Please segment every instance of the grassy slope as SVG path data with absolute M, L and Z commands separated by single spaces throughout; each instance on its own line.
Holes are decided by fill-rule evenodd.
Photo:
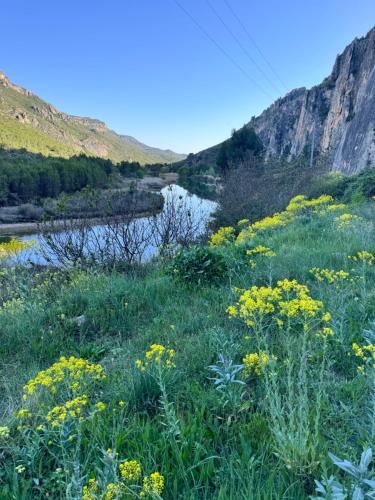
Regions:
M 374 206 L 364 205 L 358 211 L 365 221 L 354 226 L 338 231 L 330 216 L 303 218 L 284 228 L 269 232 L 256 240 L 276 250 L 277 255 L 272 261 L 260 259 L 253 270 L 233 247 L 223 250 L 231 269 L 231 277 L 219 286 L 188 287 L 173 280 L 159 264 L 132 275 L 98 272 L 87 276 L 73 273 L 61 287 L 61 279 L 24 276 L 27 286 L 18 286 L 23 303 L 0 311 L 1 342 L 0 347 L 3 421 L 12 423 L 11 411 L 20 407 L 22 384 L 62 355 L 77 355 L 103 363 L 109 375 L 100 397 L 108 406 L 91 437 L 94 453 L 83 466 L 82 473 L 94 473 L 99 463 L 99 449 L 116 448 L 120 456 L 140 460 L 145 470 L 158 470 L 164 474 L 166 482 L 164 498 L 205 499 L 217 498 L 222 499 L 276 498 L 305 499 L 312 490 L 312 478 L 335 471 L 327 457 L 327 451 L 355 459 L 366 444 L 372 444 L 366 408 L 371 390 L 365 376 L 357 373 L 355 360 L 348 356 L 353 341 L 362 341 L 362 331 L 375 316 L 374 270 L 367 269 L 367 286 L 360 280 L 338 288 L 316 282 L 308 271 L 314 266 L 349 270 L 354 266 L 347 258 L 362 249 L 374 251 Z M 312 296 L 321 299 L 332 315 L 332 326 L 336 334 L 329 342 L 329 361 L 325 375 L 325 391 L 319 440 L 314 443 L 319 459 L 303 474 L 292 468 L 276 455 L 271 421 L 262 407 L 263 396 L 261 380 L 249 380 L 247 398 L 250 403 L 241 410 L 224 406 L 209 377 L 208 365 L 216 362 L 221 351 L 239 363 L 245 354 L 257 350 L 253 340 L 244 341 L 249 330 L 238 321 L 229 320 L 224 310 L 236 300 L 232 288 L 267 284 L 283 278 L 294 278 L 310 287 Z M 155 341 L 176 349 L 176 369 L 172 371 L 167 387 L 170 401 L 174 403 L 182 431 L 179 456 L 166 435 L 155 386 L 142 380 L 133 363 Z M 31 453 L 16 449 L 21 437 L 16 435 L 11 441 L 12 453 L 6 452 L 3 480 L 17 498 L 39 498 L 37 486 L 31 494 L 31 477 L 43 477 L 46 490 L 51 491 L 48 468 L 57 467 L 50 455 L 34 446 Z M 127 402 L 126 418 L 119 427 L 113 427 L 112 409 L 120 399 Z M 27 469 L 23 480 L 12 473 L 12 466 L 24 463 Z M 86 322 L 79 327 L 72 318 L 84 314 Z M 309 378 L 310 387 L 314 396 L 314 381 Z M 275 331 L 275 350 L 280 349 Z M 67 464 L 65 482 L 70 479 Z M 14 282 L 8 289 L 15 290 Z M 358 265 L 355 272 L 362 273 Z
M 114 161 L 130 160 L 139 162 L 143 164 L 147 163 L 170 162 L 178 160 L 184 156 L 169 151 L 165 151 L 147 146 L 130 137 L 121 136 L 101 125 L 96 120 L 84 119 L 85 123 L 78 118 L 66 115 L 64 120 L 62 114 L 52 110 L 48 104 L 34 95 L 26 95 L 11 88 L 5 87 L 0 84 L 0 143 L 10 148 L 25 148 L 32 152 L 37 152 L 47 155 L 67 157 L 81 152 L 89 155 L 100 156 L 107 156 Z M 15 118 L 15 113 L 24 112 L 29 122 L 21 123 Z

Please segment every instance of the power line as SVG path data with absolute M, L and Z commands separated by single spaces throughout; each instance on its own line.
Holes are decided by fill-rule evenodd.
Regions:
M 206 2 L 213 12 L 215 16 L 216 16 L 239 46 L 246 55 L 250 61 L 254 64 L 259 71 L 271 86 L 275 89 L 278 94 L 280 89 L 275 85 L 262 68 L 257 62 L 251 55 L 247 49 L 233 31 L 227 24 L 222 17 L 209 0 L 206 0 Z
M 233 15 L 241 26 L 244 31 L 247 35 L 249 39 L 252 43 L 260 55 L 266 63 L 274 75 L 279 81 L 281 83 L 285 90 L 288 90 L 288 88 L 284 82 L 278 74 L 271 63 L 269 61 L 254 39 L 251 35 L 246 27 L 227 0 L 224 0 L 224 2 Z
M 173 0 L 174 2 L 185 14 L 198 28 L 216 47 L 230 62 L 240 70 L 245 77 L 249 80 L 265 95 L 272 100 L 274 98 L 256 82 L 240 64 L 222 47 L 207 31 L 186 9 L 178 0 Z

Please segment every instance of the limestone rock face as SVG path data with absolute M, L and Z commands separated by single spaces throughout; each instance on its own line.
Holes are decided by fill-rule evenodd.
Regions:
M 314 153 L 326 155 L 330 168 L 348 175 L 353 174 L 370 165 L 375 165 L 375 27 L 364 37 L 353 41 L 337 58 L 331 75 L 320 84 L 309 90 L 302 88 L 294 90 L 273 104 L 258 117 L 252 119 L 248 125 L 254 128 L 261 138 L 268 157 L 283 155 L 290 159 L 300 155 L 315 144 Z

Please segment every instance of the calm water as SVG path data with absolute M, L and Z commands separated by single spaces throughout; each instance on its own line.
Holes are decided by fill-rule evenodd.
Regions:
M 171 199 L 175 199 L 184 204 L 184 207 L 190 211 L 193 217 L 200 222 L 200 231 L 203 232 L 207 223 L 215 210 L 217 205 L 216 202 L 200 198 L 190 193 L 179 185 L 172 185 L 167 187 L 163 188 L 161 192 L 165 200 L 165 211 L 168 203 Z M 26 241 L 35 241 L 34 247 L 18 254 L 15 260 L 19 263 L 27 263 L 29 262 L 42 265 L 47 263 L 39 248 L 41 239 L 39 233 L 34 234 L 18 235 L 7 234 L 8 240 L 12 237 Z M 146 247 L 142 260 L 147 261 L 157 254 L 157 248 L 151 244 Z M 96 235 L 99 239 L 104 238 L 104 230 L 105 226 L 99 225 L 94 228 Z M 136 220 L 136 224 L 147 225 L 150 223 L 150 218 L 144 217 Z M 49 255 L 49 259 L 53 262 L 55 261 L 53 255 Z

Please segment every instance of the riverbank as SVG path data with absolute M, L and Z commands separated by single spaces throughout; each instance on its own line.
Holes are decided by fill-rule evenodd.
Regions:
M 11 236 L 25 236 L 37 233 L 40 231 L 40 222 L 31 222 L 27 223 L 3 224 L 0 224 L 0 236 L 6 237 Z M 92 218 L 86 219 L 88 224 L 93 225 L 100 225 L 108 223 L 108 218 L 98 217 L 94 217 Z M 64 219 L 54 221 L 54 224 L 57 230 L 60 226 L 63 230 L 65 221 Z M 147 217 L 151 213 L 146 211 L 137 213 L 137 218 Z M 114 220 L 116 216 L 114 216 L 110 219 Z M 79 219 L 73 219 L 73 221 L 79 221 Z
M 0 220 L 5 221 L 0 224 L 0 236 L 17 235 L 25 235 L 32 234 L 38 231 L 38 227 L 43 217 L 43 209 L 34 205 L 29 204 L 12 207 L 4 207 L 0 208 Z M 144 206 L 148 198 L 153 207 L 141 206 L 137 212 L 137 216 L 142 217 L 149 215 L 155 207 L 155 194 L 160 193 L 162 189 L 171 184 L 177 182 L 178 174 L 174 173 L 166 173 L 159 177 L 153 176 L 146 176 L 141 179 L 125 179 L 117 189 L 108 191 L 111 193 L 123 193 L 127 196 L 130 189 L 137 191 L 144 197 L 143 204 Z M 99 225 L 103 222 L 103 218 L 94 216 L 89 219 L 91 223 L 97 221 Z M 35 220 L 26 220 L 28 211 L 32 214 L 29 216 Z M 150 195 L 145 198 L 145 193 Z

